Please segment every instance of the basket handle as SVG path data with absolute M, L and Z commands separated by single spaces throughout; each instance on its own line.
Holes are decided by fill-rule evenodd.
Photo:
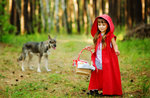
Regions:
M 80 56 L 84 50 L 90 51 L 92 55 L 92 51 L 90 50 L 85 49 L 87 48 L 83 48 L 78 55 L 77 61 L 78 60 L 79 61 Z

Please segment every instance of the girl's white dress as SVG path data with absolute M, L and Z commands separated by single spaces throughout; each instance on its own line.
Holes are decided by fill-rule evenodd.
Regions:
M 102 70 L 102 42 L 100 42 L 100 45 L 99 45 L 97 50 L 95 62 L 98 69 Z M 103 36 L 102 32 L 101 35 Z

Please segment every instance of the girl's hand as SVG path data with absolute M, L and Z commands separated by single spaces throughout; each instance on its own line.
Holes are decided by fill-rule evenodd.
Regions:
M 120 55 L 120 51 L 119 50 L 115 50 L 116 55 L 119 56 Z
M 116 55 L 119 56 L 120 54 L 120 50 L 119 52 L 118 47 L 114 38 L 112 38 L 111 42 L 112 42 Z
M 90 46 L 86 46 L 85 49 L 87 49 L 89 51 L 93 48 Z

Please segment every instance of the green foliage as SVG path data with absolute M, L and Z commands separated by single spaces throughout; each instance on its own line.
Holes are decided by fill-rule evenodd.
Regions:
M 149 48 L 150 50 L 150 45 L 148 43 L 150 40 L 150 39 L 147 39 L 147 38 L 143 40 L 139 39 L 134 39 L 133 37 L 133 39 L 122 42 L 118 42 L 119 49 L 124 51 L 120 51 L 124 54 L 127 54 L 134 57 L 133 59 L 137 59 L 137 57 L 144 57 L 142 58 L 146 57 L 149 57 L 150 55 L 149 56 L 150 53 Z
M 33 35 L 28 35 L 20 36 L 22 35 L 18 36 L 12 34 L 10 35 L 11 34 L 6 34 L 2 36 L 1 40 L 2 42 L 11 44 L 17 46 L 23 45 L 25 43 L 29 41 L 35 41 L 39 42 L 40 41 L 44 41 L 48 39 L 48 33 L 47 35 L 45 34 L 39 34 L 37 33 Z M 55 36 L 51 35 L 53 39 L 53 37 Z
M 15 31 L 15 27 L 9 23 L 9 15 L 5 12 L 4 7 L 6 5 L 6 1 L 5 0 L 1 1 L 0 6 L 0 42 L 1 40 L 2 35 L 9 33 L 13 34 Z

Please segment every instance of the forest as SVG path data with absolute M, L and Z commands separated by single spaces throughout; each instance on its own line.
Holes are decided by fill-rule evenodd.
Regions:
M 0 9 L 0 15 L 1 19 L 4 18 L 3 20 L 0 20 L 1 24 L 0 26 L 1 34 L 7 32 L 5 33 L 20 35 L 29 34 L 33 34 L 37 32 L 40 33 L 44 32 L 45 33 L 54 33 L 81 34 L 89 34 L 93 22 L 96 17 L 102 14 L 108 14 L 112 18 L 113 22 L 117 27 L 121 27 L 125 26 L 127 30 L 131 29 L 143 23 L 145 25 L 150 23 L 150 0 L 1 0 Z M 2 29 L 5 28 L 6 30 Z
M 39 97 L 44 98 L 57 98 L 75 97 L 79 98 L 90 97 L 87 95 L 90 76 L 83 75 L 79 75 L 75 73 L 75 68 L 72 64 L 74 59 L 77 59 L 80 51 L 87 46 L 93 45 L 93 38 L 91 35 L 91 30 L 94 20 L 99 16 L 105 14 L 109 15 L 111 18 L 115 27 L 114 33 L 117 37 L 116 41 L 120 54 L 118 57 L 121 77 L 123 96 L 100 96 L 105 98 L 114 97 L 137 98 L 146 98 L 150 97 L 150 47 L 149 43 L 150 39 L 150 0 L 0 0 L 0 98 L 6 98 L 10 97 L 15 98 L 21 97 L 22 98 L 35 98 Z M 51 70 L 50 72 L 46 72 L 44 68 L 45 64 L 44 58 L 42 58 L 41 65 L 41 73 L 36 72 L 38 63 L 38 56 L 35 55 L 32 60 L 31 65 L 33 65 L 33 70 L 28 69 L 28 62 L 25 63 L 25 71 L 21 71 L 21 63 L 17 61 L 17 60 L 21 53 L 23 45 L 28 42 L 39 42 L 48 40 L 48 34 L 52 38 L 56 38 L 57 46 L 55 50 L 52 49 L 51 53 L 48 58 L 48 66 Z M 80 57 L 89 61 L 91 60 L 89 52 L 85 51 Z M 94 96 L 90 96 L 91 98 Z

